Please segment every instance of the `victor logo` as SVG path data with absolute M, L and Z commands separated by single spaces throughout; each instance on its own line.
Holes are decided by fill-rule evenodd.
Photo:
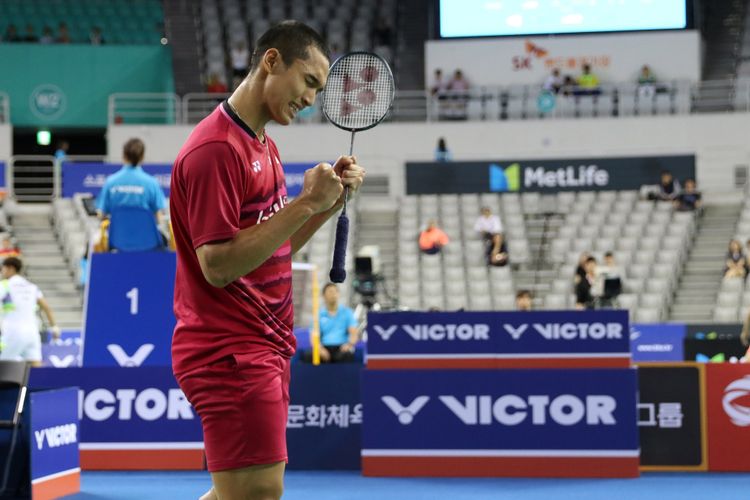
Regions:
M 741 399 L 750 395 L 750 374 L 731 383 L 725 389 L 725 393 L 722 401 L 724 410 L 729 417 L 733 424 L 742 427 L 750 426 L 750 407 L 740 405 L 737 400 Z
M 77 442 L 77 425 L 74 423 L 48 428 L 33 432 L 34 434 L 38 450 L 43 450 L 45 440 L 46 440 L 48 448 L 55 448 L 61 446 L 72 444 Z
M 400 326 L 414 341 L 455 341 L 453 340 L 464 341 L 479 340 L 488 341 L 490 329 L 489 325 L 485 324 L 430 324 L 400 325 Z M 398 330 L 399 325 L 392 325 L 387 328 L 378 326 L 374 326 L 375 331 L 386 341 Z
M 93 390 L 86 394 L 82 391 L 79 392 L 81 419 L 86 418 L 95 421 L 105 421 L 115 416 L 119 420 L 131 420 L 134 416 L 146 421 L 152 421 L 164 418 L 168 420 L 191 420 L 195 418 L 191 405 L 180 389 L 169 389 L 166 393 L 157 388 L 147 388 L 142 390 L 130 389 L 118 389 L 114 392 L 103 388 Z
M 153 350 L 155 346 L 149 343 L 140 346 L 136 352 L 131 356 L 127 355 L 120 345 L 114 344 L 107 345 L 107 349 L 112 355 L 121 367 L 140 367 L 145 360 Z
M 621 324 L 617 323 L 549 323 L 545 324 L 537 323 L 532 324 L 523 324 L 516 326 L 509 324 L 503 324 L 503 328 L 515 340 L 519 340 L 524 333 L 530 328 L 549 340 L 563 340 L 586 339 L 600 340 L 607 339 L 619 339 L 623 338 L 623 328 Z
M 48 358 L 53 367 L 61 368 L 70 367 L 75 360 L 75 356 L 71 354 L 65 356 L 61 359 L 58 355 L 50 355 Z
M 383 396 L 381 399 L 398 418 L 399 422 L 404 425 L 409 425 L 414 419 L 417 413 L 426 405 L 429 400 L 429 396 L 420 396 L 415 399 L 407 406 L 402 406 L 398 400 L 391 396 Z

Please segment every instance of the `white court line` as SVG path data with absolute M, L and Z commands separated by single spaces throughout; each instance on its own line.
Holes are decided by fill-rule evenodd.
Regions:
M 80 473 L 81 469 L 79 468 L 73 468 L 71 469 L 55 473 L 32 480 L 32 484 L 36 484 L 59 478 L 68 475 L 76 473 Z

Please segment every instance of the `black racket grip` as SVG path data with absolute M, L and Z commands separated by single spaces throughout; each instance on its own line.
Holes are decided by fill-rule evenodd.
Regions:
M 338 219 L 336 231 L 336 235 L 334 249 L 332 266 L 329 275 L 331 282 L 336 283 L 342 283 L 346 278 L 345 264 L 346 258 L 346 250 L 348 238 L 349 226 L 349 221 L 347 215 L 342 212 Z

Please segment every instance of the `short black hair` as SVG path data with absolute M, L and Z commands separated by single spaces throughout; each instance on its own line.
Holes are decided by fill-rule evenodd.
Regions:
M 323 287 L 322 292 L 324 295 L 328 288 L 333 287 L 337 289 L 338 289 L 337 285 L 336 284 L 332 282 L 329 282 Z
M 517 291 L 516 295 L 516 299 L 518 299 L 527 296 L 528 296 L 530 299 L 532 295 L 530 291 L 525 289 L 521 289 Z
M 140 164 L 143 161 L 145 153 L 145 145 L 142 140 L 136 138 L 132 138 L 127 141 L 123 147 L 123 156 L 131 165 L 136 166 Z
M 585 262 L 588 263 L 592 262 L 596 263 L 597 261 L 595 257 L 591 256 L 587 258 Z
M 19 258 L 15 257 L 8 257 L 3 260 L 2 265 L 2 266 L 13 267 L 16 271 L 18 273 L 20 272 L 23 266 L 22 262 Z
M 288 66 L 298 59 L 305 60 L 309 58 L 309 47 L 314 47 L 320 50 L 330 61 L 330 51 L 325 41 L 319 33 L 309 26 L 299 21 L 286 20 L 274 25 L 263 34 L 257 41 L 250 62 L 250 72 L 254 71 L 259 65 L 266 51 L 275 47 L 279 52 L 284 63 Z
M 604 257 L 613 257 L 614 255 L 612 251 L 607 251 L 604 255 Z

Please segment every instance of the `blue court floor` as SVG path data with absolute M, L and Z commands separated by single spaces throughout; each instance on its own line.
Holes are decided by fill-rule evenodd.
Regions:
M 293 471 L 286 474 L 285 500 L 490 500 L 736 500 L 750 500 L 750 474 L 662 473 L 648 473 L 637 479 L 622 480 L 618 479 L 591 480 L 569 479 L 442 479 L 363 478 L 358 472 L 305 472 Z M 82 493 L 64 498 L 74 500 L 151 500 L 181 500 L 196 499 L 208 489 L 210 482 L 208 474 L 199 472 L 83 472 Z

